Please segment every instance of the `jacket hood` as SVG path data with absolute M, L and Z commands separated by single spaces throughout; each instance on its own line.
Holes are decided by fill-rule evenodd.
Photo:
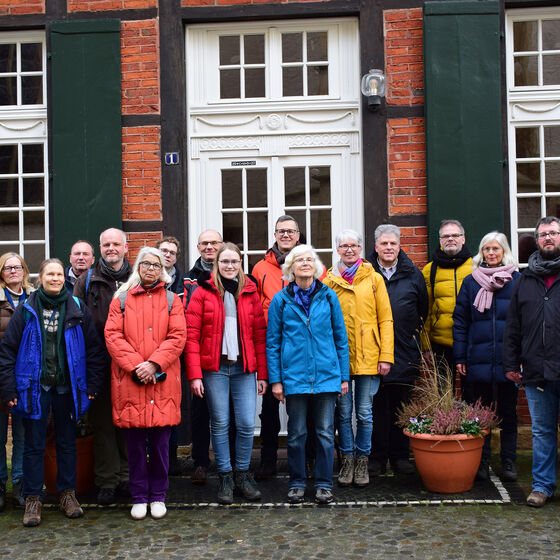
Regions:
M 281 266 L 278 262 L 275 254 L 273 248 L 269 248 L 267 252 L 265 253 L 264 260 L 275 266 L 279 268 L 281 268 Z

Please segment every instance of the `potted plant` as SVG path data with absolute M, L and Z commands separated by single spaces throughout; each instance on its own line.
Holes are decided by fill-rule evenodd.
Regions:
M 484 436 L 498 423 L 495 412 L 491 407 L 483 406 L 480 401 L 471 406 L 454 395 L 452 372 L 446 363 L 437 364 L 431 351 L 429 360 L 422 359 L 422 372 L 413 389 L 409 402 L 403 404 L 399 412 L 398 423 L 409 438 L 416 465 L 424 484 L 428 490 L 440 493 L 462 493 L 471 489 L 479 466 L 484 442 Z

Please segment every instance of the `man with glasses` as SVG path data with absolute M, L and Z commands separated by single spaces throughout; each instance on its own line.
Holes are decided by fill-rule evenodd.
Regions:
M 541 508 L 556 490 L 558 417 L 560 410 L 560 348 L 558 342 L 560 338 L 560 218 L 549 216 L 538 221 L 535 231 L 538 250 L 530 255 L 527 268 L 517 282 L 510 302 L 503 340 L 503 367 L 508 380 L 524 385 L 532 422 L 533 456 L 532 467 L 532 491 L 527 499 L 527 505 Z
M 92 403 L 88 415 L 93 428 L 94 448 L 94 462 L 95 482 L 99 490 L 97 500 L 100 505 L 108 505 L 114 503 L 117 495 L 129 498 L 128 481 L 128 463 L 125 443 L 122 434 L 113 424 L 110 382 L 110 358 L 107 351 L 108 369 L 105 388 Z M 115 292 L 130 276 L 132 269 L 126 257 L 128 246 L 125 232 L 111 227 L 100 234 L 100 247 L 101 257 L 90 275 L 81 274 L 74 286 L 73 294 L 84 300 L 93 317 L 97 329 L 104 342 L 104 329 L 111 301 Z
M 190 479 L 193 484 L 202 485 L 206 483 L 208 469 L 210 462 L 209 454 L 210 438 L 210 422 L 207 404 L 204 397 L 192 395 L 191 422 L 192 430 L 192 454 L 194 465 L 194 471 Z M 197 249 L 200 255 L 187 275 L 183 280 L 183 300 L 186 311 L 193 293 L 198 286 L 199 281 L 205 276 L 209 276 L 213 268 L 217 252 L 223 243 L 222 235 L 214 230 L 206 230 L 199 234 Z
M 458 220 L 448 219 L 442 221 L 439 230 L 440 246 L 433 252 L 433 260 L 426 265 L 422 271 L 428 292 L 428 316 L 425 323 L 426 334 L 429 339 L 434 358 L 441 372 L 452 376 L 454 387 L 455 377 L 455 365 L 453 355 L 453 338 L 452 334 L 453 320 L 452 316 L 456 303 L 456 299 L 463 281 L 466 276 L 472 273 L 472 256 L 465 244 L 465 230 Z M 430 354 L 427 350 L 424 355 L 427 360 L 432 359 Z
M 184 280 L 177 266 L 177 259 L 180 254 L 180 244 L 177 238 L 170 236 L 168 236 L 163 238 L 156 243 L 156 247 L 162 252 L 165 262 L 165 268 L 172 280 L 170 284 L 166 286 L 167 289 L 182 296 L 183 292 L 183 284 Z

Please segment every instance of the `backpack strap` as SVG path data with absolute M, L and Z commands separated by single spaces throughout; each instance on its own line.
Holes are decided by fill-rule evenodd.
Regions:
M 435 299 L 434 295 L 435 291 L 435 281 L 437 270 L 437 265 L 434 260 L 433 262 L 432 260 L 432 265 L 430 271 L 430 283 L 431 287 L 432 299 Z
M 87 274 L 86 278 L 85 291 L 84 300 L 87 301 L 88 293 L 91 279 L 93 271 L 92 268 L 89 268 Z
M 72 296 L 77 305 L 80 310 L 81 308 L 81 307 L 79 299 L 77 296 Z
M 166 295 L 168 306 L 168 312 L 170 315 L 174 300 L 174 293 L 166 289 Z M 127 291 L 119 294 L 118 299 L 119 299 L 121 312 L 124 316 L 125 307 L 125 303 L 127 295 Z
M 120 307 L 122 315 L 124 316 L 125 307 L 125 303 L 127 295 L 127 292 L 123 292 L 119 294 L 118 298 L 120 303 Z

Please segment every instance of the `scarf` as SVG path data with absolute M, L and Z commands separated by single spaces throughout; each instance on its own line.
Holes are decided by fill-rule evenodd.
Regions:
M 201 257 L 200 262 L 201 267 L 204 271 L 211 272 L 213 269 L 214 263 L 212 262 L 208 262 L 204 260 Z
M 220 275 L 220 279 L 225 290 L 224 297 L 224 307 L 225 315 L 224 330 L 222 342 L 222 355 L 226 356 L 229 361 L 237 361 L 239 354 L 238 327 L 237 324 L 237 307 L 235 297 L 238 287 L 238 279 L 228 279 Z
M 290 251 L 283 253 L 278 249 L 278 246 L 276 242 L 275 242 L 271 248 L 270 250 L 272 251 L 276 258 L 277 263 L 279 267 L 282 267 L 284 263 L 286 258 Z
M 530 255 L 528 262 L 528 268 L 539 276 L 552 276 L 557 275 L 560 271 L 560 256 L 550 260 L 544 259 L 539 251 L 536 251 Z
M 439 247 L 434 251 L 433 256 L 433 263 L 442 268 L 457 268 L 470 258 L 472 256 L 468 248 L 464 244 L 460 251 L 455 255 L 448 255 Z
M 346 266 L 340 261 L 338 266 L 341 272 L 341 276 L 350 284 L 352 284 L 358 269 L 362 262 L 361 257 L 350 267 L 342 268 Z
M 473 270 L 472 276 L 481 287 L 474 300 L 473 305 L 479 312 L 483 313 L 491 307 L 493 298 L 493 293 L 499 290 L 512 280 L 512 274 L 515 269 L 515 265 L 507 265 L 492 268 L 484 267 L 478 267 Z
M 47 294 L 41 285 L 37 292 L 38 317 L 41 330 L 42 350 L 42 372 L 41 377 L 48 375 L 46 368 L 46 359 L 47 353 L 46 349 L 47 343 L 47 334 L 44 322 L 44 307 L 51 308 L 53 315 L 58 311 L 57 325 L 57 353 L 58 365 L 56 373 L 56 384 L 60 386 L 65 385 L 65 373 L 67 368 L 66 355 L 66 351 L 64 339 L 64 324 L 67 306 L 68 292 L 64 285 L 60 292 L 55 295 Z
M 109 277 L 114 280 L 117 284 L 117 289 L 123 283 L 127 280 L 130 275 L 131 269 L 130 263 L 125 258 L 121 267 L 118 271 L 115 270 L 106 263 L 102 257 L 100 263 L 101 269 L 103 274 Z
M 26 301 L 27 295 L 23 289 L 19 294 L 17 294 L 11 290 L 7 286 L 4 291 L 5 293 L 6 299 L 12 308 L 15 310 L 19 303 Z
M 294 296 L 295 300 L 303 309 L 306 315 L 308 317 L 312 300 L 312 296 L 315 289 L 316 284 L 316 280 L 314 279 L 312 284 L 309 288 L 305 289 L 300 288 L 297 284 L 294 283 Z

